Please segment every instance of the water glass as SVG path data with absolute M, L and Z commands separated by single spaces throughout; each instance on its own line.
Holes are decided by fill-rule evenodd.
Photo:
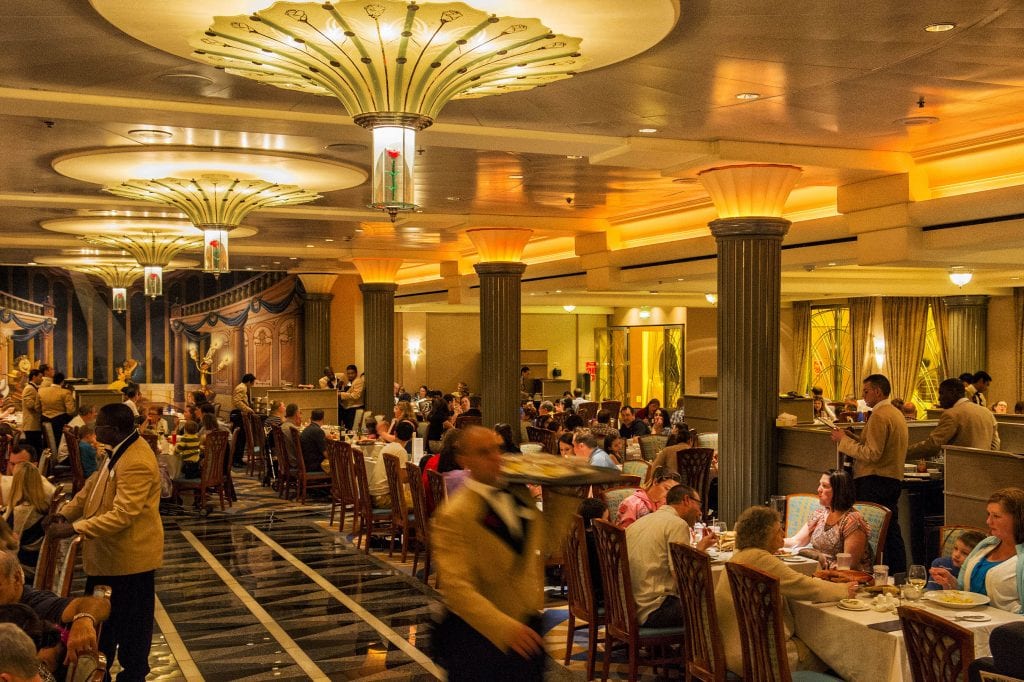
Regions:
M 852 566 L 852 554 L 848 553 L 840 553 L 836 555 L 837 570 L 850 570 Z
M 888 573 L 889 567 L 886 565 L 873 565 L 873 571 L 874 585 L 879 586 L 883 586 L 888 584 Z

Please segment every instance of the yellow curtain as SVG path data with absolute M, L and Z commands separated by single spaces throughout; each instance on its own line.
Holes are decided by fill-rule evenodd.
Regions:
M 941 365 L 942 372 L 940 375 L 940 380 L 949 376 L 950 368 L 948 357 L 949 350 L 948 343 L 948 312 L 945 305 L 942 300 L 942 297 L 931 297 L 929 301 L 934 322 L 939 350 L 939 361 Z
M 848 299 L 852 361 L 850 365 L 853 376 L 853 386 L 859 386 L 864 377 L 871 373 L 871 362 L 874 354 L 871 336 L 875 304 L 875 299 L 868 297 L 857 297 Z
M 796 387 L 797 392 L 808 393 L 810 386 L 810 353 L 811 331 L 810 327 L 811 307 L 809 301 L 798 301 L 793 303 L 793 358 L 795 365 L 797 382 Z
M 903 297 L 882 297 L 882 311 L 886 350 L 886 373 L 892 385 L 892 397 L 898 397 L 907 400 L 912 396 L 916 386 L 920 367 L 920 362 L 924 351 L 929 298 Z

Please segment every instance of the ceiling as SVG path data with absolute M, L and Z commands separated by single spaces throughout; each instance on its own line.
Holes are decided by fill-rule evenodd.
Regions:
M 396 224 L 368 208 L 370 184 L 325 193 L 314 203 L 255 211 L 246 221 L 258 234 L 231 242 L 233 268 L 353 273 L 352 256 L 401 256 L 399 303 L 420 308 L 475 301 L 474 252 L 464 230 L 484 226 L 516 226 L 535 230 L 525 255 L 524 304 L 581 306 L 708 305 L 703 293 L 715 290 L 715 245 L 706 227 L 715 210 L 695 175 L 702 169 L 729 163 L 767 162 L 797 164 L 804 172 L 785 209 L 792 225 L 783 250 L 783 300 L 836 298 L 857 295 L 1005 294 L 1024 277 L 1024 170 L 1024 0 L 822 3 L 815 0 L 706 0 L 679 3 L 677 21 L 662 41 L 637 56 L 530 91 L 451 102 L 418 140 L 416 195 L 422 212 L 400 215 Z M 308 154 L 368 171 L 370 138 L 334 100 L 264 86 L 149 46 L 123 33 L 79 0 L 6 0 L 0 7 L 0 239 L 5 263 L 21 264 L 83 245 L 75 236 L 43 230 L 40 221 L 79 216 L 174 216 L 153 205 L 104 194 L 97 185 L 63 176 L 51 165 L 58 157 L 85 150 L 142 145 L 129 131 L 151 128 L 168 132 L 167 144 Z M 976 279 L 962 290 L 950 284 L 945 273 L 953 265 L 973 268 Z M 935 21 L 956 24 L 948 33 L 923 30 Z M 927 117 L 927 125 L 905 125 L 907 117 Z M 737 100 L 738 93 L 758 93 L 758 99 Z

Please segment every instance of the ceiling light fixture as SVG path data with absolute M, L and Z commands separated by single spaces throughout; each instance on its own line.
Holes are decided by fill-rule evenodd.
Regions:
M 522 179 L 525 177 L 521 174 L 511 174 L 507 176 L 510 179 Z
M 128 136 L 137 141 L 143 143 L 154 143 L 169 139 L 173 137 L 172 133 L 168 131 L 157 129 L 134 129 L 128 131 Z
M 707 302 L 712 305 L 716 305 L 718 301 L 718 296 L 711 292 L 703 294 Z
M 950 270 L 948 275 L 950 282 L 960 288 L 963 287 L 972 281 L 973 277 L 973 272 L 960 266 L 954 266 Z
M 898 119 L 894 122 L 898 125 L 901 125 L 907 127 L 912 127 L 932 125 L 939 122 L 940 118 L 932 116 L 911 116 Z
M 279 2 L 246 15 L 215 17 L 205 34 L 192 40 L 193 58 L 235 74 L 289 90 L 337 97 L 357 125 L 372 130 L 373 140 L 371 208 L 385 211 L 395 221 L 400 211 L 416 211 L 414 168 L 416 132 L 431 126 L 442 108 L 452 99 L 471 98 L 529 89 L 571 76 L 580 65 L 580 39 L 554 34 L 538 20 L 494 16 L 461 3 L 408 3 L 398 0 L 379 0 L 371 4 L 354 0 L 342 2 L 306 3 Z
M 639 318 L 645 320 L 651 318 L 651 312 L 648 306 L 644 306 L 639 309 L 638 316 Z
M 563 310 L 570 313 L 574 311 L 577 307 L 574 305 L 568 304 L 562 306 Z
M 659 129 L 653 128 L 640 128 L 639 130 L 638 128 L 638 133 L 643 134 L 650 134 L 657 133 Z
M 747 101 L 755 100 L 760 98 L 760 94 L 755 92 L 740 92 L 735 95 L 735 99 Z
M 940 32 L 946 32 L 956 28 L 957 24 L 950 22 L 935 22 L 927 25 L 924 29 L 927 32 L 939 33 Z

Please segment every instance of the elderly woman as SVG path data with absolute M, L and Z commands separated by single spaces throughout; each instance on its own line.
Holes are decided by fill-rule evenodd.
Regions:
M 964 562 L 957 578 L 944 568 L 931 568 L 931 579 L 945 589 L 960 589 L 986 595 L 991 599 L 990 604 L 997 608 L 1019 614 L 1024 613 L 1024 504 L 1024 488 L 1008 487 L 995 491 L 989 498 L 986 509 L 987 515 L 986 522 L 990 535 L 977 544 Z
M 625 529 L 638 519 L 655 511 L 663 505 L 668 492 L 672 488 L 680 483 L 680 475 L 664 469 L 656 469 L 654 475 L 650 481 L 621 502 L 618 509 L 617 524 L 620 528 Z
M 784 533 L 778 513 L 774 509 L 754 506 L 744 510 L 735 524 L 735 552 L 729 561 L 756 569 L 778 578 L 780 594 L 783 598 L 783 619 L 787 640 L 786 645 L 791 670 L 824 670 L 824 666 L 802 642 L 793 636 L 795 622 L 785 600 L 790 599 L 821 601 L 833 601 L 854 596 L 858 588 L 856 583 L 833 583 L 801 574 L 780 560 L 775 554 L 783 545 Z M 722 633 L 728 670 L 738 675 L 744 675 L 739 625 L 728 579 L 724 575 L 716 584 L 715 597 L 719 626 Z
M 869 528 L 862 515 L 854 509 L 855 491 L 851 476 L 845 471 L 831 470 L 821 476 L 817 492 L 820 508 L 813 512 L 809 520 L 793 537 L 785 539 L 785 547 L 792 548 L 811 547 L 801 550 L 801 554 L 818 560 L 822 567 L 828 569 L 836 569 L 836 556 L 840 553 L 850 554 L 852 558 L 851 568 L 857 570 L 869 570 L 873 561 L 873 551 L 868 542 Z

